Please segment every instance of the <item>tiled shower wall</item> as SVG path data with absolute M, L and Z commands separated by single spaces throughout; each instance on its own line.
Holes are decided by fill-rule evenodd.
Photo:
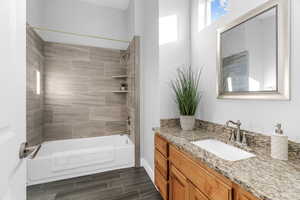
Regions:
M 120 59 L 122 52 L 119 50 L 115 50 L 73 45 L 66 44 L 50 43 L 46 42 L 44 48 L 45 62 L 44 60 L 45 70 L 44 76 L 45 80 L 45 90 L 44 135 L 44 139 L 48 141 L 75 138 L 81 138 L 119 134 L 127 130 L 127 123 L 126 121 L 128 116 L 126 94 L 120 94 L 111 92 L 120 89 L 120 80 L 111 77 L 115 75 L 124 75 L 127 71 L 127 65 L 121 64 Z
M 43 97 L 44 93 L 43 86 L 44 61 L 43 50 L 43 42 L 40 38 L 32 29 L 27 26 L 27 39 L 26 37 L 27 42 L 26 44 L 27 56 L 26 63 L 27 61 L 26 83 L 27 81 L 26 87 L 27 95 L 26 93 L 27 124 L 27 142 L 31 145 L 35 145 L 41 143 L 43 140 L 43 112 L 44 104 Z M 37 87 L 38 82 L 37 81 L 37 71 L 41 72 L 40 73 L 40 94 L 38 94 Z
M 126 63 L 121 63 L 127 59 L 120 59 L 124 52 L 117 50 L 106 49 L 91 47 L 45 42 L 29 27 L 27 27 L 27 140 L 31 145 L 35 145 L 45 141 L 110 135 L 123 133 L 125 130 L 130 129 L 130 136 L 133 142 L 136 143 L 136 157 L 139 163 L 139 125 L 138 95 L 138 90 L 139 80 L 137 74 L 139 74 L 139 38 L 135 37 L 131 42 L 127 51 L 130 55 Z M 114 75 L 124 75 L 128 74 L 128 94 L 124 93 L 113 93 L 120 89 L 120 82 L 126 80 L 113 78 Z M 40 71 L 40 75 L 41 90 L 39 95 L 37 92 L 37 81 L 36 71 Z M 127 117 L 130 116 L 131 121 L 131 125 L 127 127 Z
M 140 61 L 139 52 L 140 42 L 140 38 L 138 37 L 134 37 L 130 44 L 128 48 L 129 58 L 127 62 L 127 71 L 128 79 L 127 77 L 128 88 L 127 105 L 130 122 L 129 131 L 130 129 L 130 136 L 131 140 L 135 143 L 136 146 L 135 151 L 136 165 L 139 166 L 140 160 L 140 135 L 138 134 L 140 130 L 139 124 L 140 112 L 138 108 L 139 108 L 139 77 Z

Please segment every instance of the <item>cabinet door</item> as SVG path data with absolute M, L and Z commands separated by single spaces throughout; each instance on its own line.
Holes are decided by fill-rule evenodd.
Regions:
M 185 177 L 191 181 L 197 188 L 211 200 L 232 200 L 232 189 L 231 182 L 223 177 L 217 176 L 215 171 L 211 170 L 209 171 L 202 166 L 197 162 L 189 158 L 186 154 L 179 150 L 174 146 L 171 145 L 169 153 L 169 161 L 179 170 L 183 173 Z
M 168 185 L 167 180 L 165 180 L 163 176 L 162 176 L 157 168 L 155 168 L 155 184 L 157 188 L 164 200 L 168 200 Z
M 199 191 L 192 183 L 189 183 L 189 200 L 209 200 L 206 196 Z
M 169 194 L 170 200 L 188 200 L 188 181 L 184 175 L 173 166 L 171 164 L 170 171 L 170 185 L 169 183 L 170 188 L 169 189 L 170 193 Z

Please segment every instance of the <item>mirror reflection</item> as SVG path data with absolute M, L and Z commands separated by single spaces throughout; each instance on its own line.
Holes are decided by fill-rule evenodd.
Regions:
M 231 29 L 221 33 L 221 74 L 222 82 L 221 80 L 222 93 L 265 92 L 273 92 L 278 90 L 277 79 L 277 10 L 277 6 L 270 9 L 236 26 Z

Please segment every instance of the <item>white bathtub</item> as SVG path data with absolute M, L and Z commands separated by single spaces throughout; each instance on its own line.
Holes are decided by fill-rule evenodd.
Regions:
M 116 169 L 132 167 L 134 166 L 134 146 L 128 136 L 122 136 L 119 135 L 115 136 L 109 136 L 81 139 L 75 139 L 47 142 L 43 143 L 41 148 L 35 159 L 31 160 L 28 160 L 27 177 L 28 175 L 28 185 L 33 185 L 70 178 L 113 170 Z

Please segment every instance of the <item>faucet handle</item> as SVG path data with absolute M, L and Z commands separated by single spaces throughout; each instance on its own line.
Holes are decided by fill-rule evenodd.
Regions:
M 242 145 L 248 146 L 247 139 L 245 132 L 244 131 L 242 138 Z
M 229 139 L 231 142 L 235 142 L 235 133 L 232 129 L 231 132 L 231 134 Z
M 226 128 L 230 127 L 229 126 L 230 121 L 227 121 L 225 127 Z
M 232 124 L 238 127 L 240 127 L 242 124 L 240 120 L 239 120 L 236 122 L 235 122 L 231 120 L 230 120 L 226 122 L 226 127 L 229 127 L 229 124 Z

